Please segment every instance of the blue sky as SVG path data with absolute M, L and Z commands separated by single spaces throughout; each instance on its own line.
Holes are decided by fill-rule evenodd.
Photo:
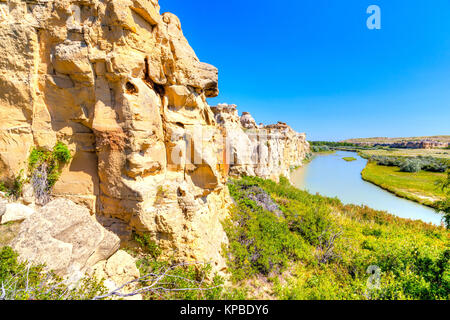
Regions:
M 450 134 L 450 0 L 276 0 L 240 0 L 212 1 L 160 0 L 161 12 L 171 11 L 180 18 L 184 33 L 200 60 L 219 67 L 219 98 L 209 99 L 210 106 L 222 102 L 237 104 L 240 112 L 249 111 L 258 123 L 288 122 L 296 131 L 306 132 L 309 140 L 338 140 L 355 137 L 398 136 L 414 136 Z M 366 25 L 367 15 L 366 10 L 372 3 L 381 7 L 381 30 L 369 30 Z

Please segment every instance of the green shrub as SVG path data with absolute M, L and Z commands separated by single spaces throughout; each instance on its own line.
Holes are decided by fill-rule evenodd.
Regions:
M 137 265 L 140 271 L 141 275 L 154 275 L 140 281 L 140 287 L 143 288 L 155 283 L 159 276 L 164 274 L 164 276 L 155 288 L 155 290 L 149 291 L 143 293 L 143 298 L 147 300 L 213 300 L 235 298 L 240 297 L 236 292 L 230 295 L 225 292 L 223 286 L 224 282 L 223 278 L 211 275 L 211 266 L 207 264 L 178 264 L 173 262 L 163 261 L 157 261 L 150 257 L 145 257 L 138 260 Z M 206 280 L 212 278 L 211 280 Z
M 228 185 L 236 206 L 225 226 L 230 243 L 227 255 L 234 281 L 245 288 L 245 280 L 257 275 L 264 276 L 271 283 L 274 294 L 282 299 L 450 299 L 450 265 L 448 249 L 448 230 L 418 221 L 404 219 L 365 206 L 345 205 L 338 200 L 311 194 L 293 187 L 286 178 L 281 177 L 279 183 L 254 177 L 246 177 L 239 180 L 232 180 Z M 272 197 L 283 213 L 283 217 L 277 217 L 272 213 L 264 210 L 247 197 L 247 193 L 241 190 L 249 190 L 253 186 L 259 186 Z M 380 287 L 374 290 L 367 287 L 368 267 L 373 265 L 380 268 Z
M 28 265 L 28 263 L 18 261 L 18 254 L 9 247 L 4 247 L 0 249 L 0 284 L 5 289 L 0 291 L 0 299 L 11 300 L 81 300 L 92 299 L 98 295 L 106 294 L 106 289 L 102 283 L 92 279 L 84 278 L 74 287 L 68 287 L 62 279 L 57 276 L 52 272 L 44 272 L 44 265 Z
M 446 196 L 444 200 L 438 202 L 437 205 L 437 210 L 443 213 L 443 220 L 448 230 L 449 228 L 450 230 L 450 169 L 447 173 L 447 178 L 440 181 L 437 181 L 437 186 L 443 190 L 446 194 Z
M 150 254 L 154 259 L 158 258 L 161 254 L 161 250 L 157 244 L 152 240 L 151 239 L 150 234 L 146 233 L 142 235 L 140 235 L 135 232 L 133 232 L 133 238 L 140 246 L 142 250 L 146 253 Z
M 233 275 L 236 280 L 244 279 L 257 274 L 269 275 L 272 271 L 276 272 L 280 272 L 287 266 L 289 261 L 295 261 L 301 256 L 304 245 L 304 241 L 299 236 L 294 233 L 290 232 L 289 227 L 284 218 L 279 218 L 275 213 L 265 210 L 254 201 L 244 196 L 243 188 L 251 187 L 256 185 L 251 178 L 244 178 L 243 180 L 230 183 L 229 186 L 230 193 L 236 202 L 236 206 L 231 212 L 231 217 L 224 224 L 230 243 L 228 252 L 229 256 L 229 261 Z
M 445 172 L 449 166 L 447 162 L 443 160 L 427 156 L 407 157 L 401 157 L 379 156 L 372 156 L 369 160 L 374 161 L 379 165 L 386 166 L 395 166 L 400 167 L 401 171 L 406 172 L 417 172 L 421 170 L 432 172 Z
M 312 147 L 312 151 L 315 152 L 326 152 L 330 151 L 330 148 L 327 146 L 326 145 L 320 146 L 313 145 Z
M 40 204 L 48 203 L 51 190 L 58 180 L 61 173 L 60 167 L 70 161 L 71 155 L 67 146 L 61 142 L 57 142 L 52 151 L 44 150 L 33 148 L 28 159 L 28 169 L 31 176 L 31 182 L 37 199 Z
M 402 172 L 406 172 L 413 173 L 418 172 L 420 171 L 422 167 L 420 162 L 416 160 L 408 159 L 406 159 L 401 163 L 399 167 Z
M 26 181 L 26 180 L 23 176 L 23 170 L 20 171 L 20 172 L 9 185 L 6 184 L 2 182 L 0 184 L 0 190 L 1 192 L 5 192 L 7 197 L 12 197 L 16 199 L 20 197 L 22 194 L 23 186 Z
M 374 156 L 370 158 L 371 161 L 375 161 L 378 165 L 385 166 L 399 166 L 402 162 L 400 158 L 394 157 L 378 156 Z
M 57 142 L 57 143 L 53 149 L 53 157 L 57 159 L 59 162 L 63 163 L 67 163 L 70 161 L 71 157 L 71 156 L 70 152 L 68 148 L 65 144 L 61 142 Z

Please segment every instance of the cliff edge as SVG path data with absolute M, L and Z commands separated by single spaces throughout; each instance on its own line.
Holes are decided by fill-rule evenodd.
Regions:
M 199 61 L 183 34 L 179 19 L 171 13 L 160 14 L 158 0 L 40 0 L 0 0 L 0 176 L 0 180 L 9 183 L 22 171 L 26 173 L 31 149 L 51 150 L 59 140 L 69 146 L 72 159 L 62 170 L 60 178 L 52 190 L 52 197 L 66 198 L 89 209 L 100 220 L 116 219 L 126 226 L 125 233 L 133 231 L 149 233 L 164 251 L 181 260 L 213 262 L 215 270 L 223 270 L 226 264 L 220 248 L 228 242 L 220 222 L 227 216 L 231 202 L 226 185 L 229 175 L 256 175 L 277 180 L 280 174 L 288 175 L 290 167 L 300 165 L 309 148 L 304 134 L 299 134 L 283 123 L 262 127 L 257 125 L 248 113 L 239 117 L 235 106 L 221 105 L 211 108 L 205 98 L 218 96 L 218 70 L 213 66 Z

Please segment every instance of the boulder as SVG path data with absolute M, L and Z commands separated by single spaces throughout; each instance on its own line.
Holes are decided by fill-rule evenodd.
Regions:
M 45 264 L 47 269 L 52 270 L 63 276 L 77 271 L 83 271 L 101 261 L 107 259 L 119 249 L 120 240 L 116 235 L 102 227 L 90 214 L 87 208 L 80 206 L 69 200 L 60 198 L 52 201 L 32 215 L 22 223 L 19 234 L 12 242 L 12 246 L 19 254 L 21 259 L 40 264 Z
M 26 205 L 30 205 L 35 203 L 35 199 L 34 192 L 33 188 L 31 184 L 26 184 L 23 186 L 22 195 L 22 202 Z
M 1 222 L 1 218 L 4 214 L 6 210 L 7 200 L 3 198 L 0 195 L 0 220 Z
M 100 262 L 93 267 L 93 275 L 99 280 L 105 280 L 104 283 L 108 290 L 112 291 L 136 279 L 140 278 L 140 273 L 136 266 L 136 261 L 133 257 L 123 250 L 119 250 L 106 261 Z M 136 283 L 132 283 L 124 287 L 120 292 L 125 294 L 133 292 L 136 288 Z M 141 295 L 127 297 L 133 300 L 143 300 Z
M 15 222 L 22 221 L 29 217 L 34 213 L 33 209 L 27 206 L 21 204 L 15 203 L 8 203 L 4 206 L 4 210 L 3 214 L 1 214 L 2 210 L 2 207 L 1 203 L 0 206 L 1 224 L 5 224 L 9 222 Z

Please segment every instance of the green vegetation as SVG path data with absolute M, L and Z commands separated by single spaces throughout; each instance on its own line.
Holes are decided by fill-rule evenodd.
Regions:
M 319 141 L 309 141 L 311 148 L 314 152 L 327 152 L 327 149 L 334 151 L 335 150 L 351 151 L 374 150 L 381 149 L 386 150 L 390 150 L 390 148 L 389 147 L 377 146 L 370 146 L 360 145 L 348 142 L 341 142 Z M 319 151 L 314 151 L 314 150 L 318 150 Z
M 443 149 L 392 149 L 387 148 L 387 149 L 360 150 L 359 149 L 360 156 L 365 158 L 369 158 L 373 156 L 383 156 L 404 157 L 408 157 L 412 158 L 420 156 L 425 157 L 430 157 L 442 160 L 450 161 L 450 151 Z
M 343 157 L 343 161 L 344 160 L 348 162 L 356 161 L 357 159 L 353 157 Z
M 352 143 L 344 142 L 339 142 L 321 141 L 309 141 L 310 145 L 313 146 L 318 146 L 337 147 L 355 147 L 358 146 Z
M 160 261 L 147 257 L 143 257 L 137 261 L 137 265 L 142 275 L 160 275 L 164 274 L 164 279 L 160 286 L 154 290 L 143 293 L 143 298 L 147 300 L 214 300 L 223 299 L 224 295 L 228 298 L 225 294 L 223 285 L 224 281 L 221 277 L 216 276 L 211 280 L 207 280 L 211 275 L 211 269 L 210 265 L 194 264 L 177 264 L 173 262 L 165 261 Z M 139 282 L 139 288 L 144 288 L 153 283 L 157 279 L 154 277 L 149 277 Z
M 409 199 L 420 203 L 426 205 L 434 207 L 436 201 L 442 200 L 445 195 L 444 192 L 436 187 L 436 181 L 445 177 L 444 173 L 429 172 L 421 171 L 413 173 L 403 172 L 400 168 L 393 166 L 379 165 L 374 162 L 369 162 L 362 173 L 362 178 L 367 181 L 371 182 L 403 198 Z
M 61 173 L 60 166 L 69 162 L 71 158 L 70 152 L 67 146 L 62 142 L 58 142 L 55 146 L 52 151 L 44 150 L 33 148 L 29 157 L 28 164 L 28 168 L 31 178 L 31 182 L 38 201 L 42 204 L 48 202 L 51 190 L 58 180 Z
M 442 160 L 431 157 L 417 156 L 419 157 L 398 157 L 376 156 L 370 156 L 369 161 L 375 162 L 379 165 L 384 166 L 395 166 L 399 167 L 402 172 L 418 172 L 422 170 L 432 172 L 445 172 L 449 168 L 449 164 L 447 160 Z
M 36 171 L 41 171 L 45 168 L 47 179 L 47 187 L 51 189 L 57 181 L 60 175 L 60 164 L 65 164 L 69 162 L 71 158 L 70 152 L 65 144 L 59 141 L 55 146 L 52 151 L 42 150 L 37 149 L 33 148 L 31 153 L 29 157 L 28 166 L 29 171 L 32 175 Z
M 17 199 L 22 193 L 23 186 L 26 181 L 26 180 L 23 176 L 23 170 L 20 171 L 20 172 L 9 185 L 5 183 L 1 182 L 0 183 L 0 191 L 5 193 L 7 197 L 11 197 L 15 199 Z
M 156 259 L 161 255 L 161 251 L 157 244 L 153 241 L 151 239 L 149 234 L 148 233 L 141 235 L 140 235 L 135 232 L 133 232 L 132 236 L 134 241 L 136 241 L 143 251 L 148 254 L 153 258 Z
M 5 192 L 8 197 L 19 198 L 22 194 L 23 185 L 28 182 L 32 183 L 35 194 L 40 204 L 44 204 L 48 201 L 51 190 L 60 177 L 61 171 L 60 169 L 62 165 L 67 164 L 71 159 L 71 155 L 67 146 L 63 142 L 58 142 L 51 151 L 33 148 L 28 159 L 28 177 L 26 177 L 23 170 L 15 177 L 13 181 L 8 183 L 0 182 L 0 191 Z
M 365 207 L 342 204 L 339 200 L 310 194 L 295 188 L 283 177 L 279 183 L 252 177 L 246 177 L 239 180 L 232 180 L 229 184 L 229 190 L 236 203 L 230 217 L 224 224 L 231 244 L 227 253 L 234 284 L 244 288 L 252 281 L 257 281 L 259 286 L 265 286 L 274 298 L 289 299 L 450 299 L 450 264 L 449 233 L 446 229 L 421 222 L 403 219 Z M 262 188 L 277 205 L 279 209 L 264 209 L 265 205 L 253 200 L 252 191 Z M 367 287 L 369 276 L 367 272 L 370 266 L 376 266 L 381 269 L 379 287 Z M 259 298 L 257 291 L 252 297 Z
M 327 146 L 326 145 L 322 146 L 312 146 L 311 149 L 314 153 L 334 153 L 335 151 L 331 149 Z
M 0 283 L 4 289 L 0 291 L 0 300 L 4 299 L 11 300 L 81 300 L 92 299 L 96 296 L 106 293 L 106 289 L 102 283 L 88 278 L 83 279 L 73 288 L 69 287 L 57 276 L 52 272 L 44 272 L 44 265 L 32 266 L 28 266 L 28 263 L 18 261 L 18 254 L 9 247 L 4 247 L 0 249 Z
M 209 300 L 228 299 L 233 300 L 246 298 L 245 290 L 225 287 L 223 278 L 212 273 L 210 265 L 201 263 L 180 263 L 172 257 L 161 257 L 162 251 L 156 243 L 152 241 L 149 234 L 139 235 L 134 232 L 133 236 L 136 246 L 132 246 L 126 250 L 137 259 L 136 265 L 141 273 L 141 278 L 137 284 L 136 290 L 142 290 L 143 299 L 148 300 Z
M 450 229 L 450 169 L 447 173 L 447 177 L 438 181 L 437 184 L 441 191 L 442 190 L 445 194 L 445 199 L 436 203 L 436 206 L 438 210 L 444 213 L 444 221 L 448 229 L 449 227 Z

